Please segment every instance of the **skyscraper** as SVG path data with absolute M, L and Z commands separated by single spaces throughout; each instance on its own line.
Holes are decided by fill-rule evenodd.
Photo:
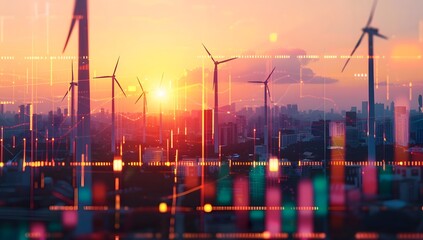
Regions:
M 363 118 L 367 119 L 368 115 L 368 102 L 366 101 L 362 101 L 362 112 L 361 110 L 362 114 L 362 118 Z
M 396 145 L 405 147 L 408 146 L 409 134 L 409 119 L 407 110 L 405 106 L 395 106 L 395 141 Z

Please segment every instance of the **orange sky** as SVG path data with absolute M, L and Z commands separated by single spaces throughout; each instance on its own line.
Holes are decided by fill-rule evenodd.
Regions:
M 214 55 L 229 57 L 236 55 L 247 56 L 253 54 L 272 56 L 296 49 L 303 50 L 306 54 L 320 56 L 317 60 L 311 62 L 304 68 L 310 68 L 315 76 L 338 81 L 328 84 L 304 84 L 301 96 L 299 84 L 272 84 L 271 89 L 275 104 L 299 103 L 300 109 L 347 109 L 352 105 L 361 106 L 360 101 L 367 99 L 367 79 L 353 75 L 367 73 L 367 60 L 354 58 L 345 72 L 339 72 L 345 60 L 338 57 L 348 55 L 361 34 L 361 29 L 367 21 L 372 2 L 367 0 L 338 0 L 256 1 L 189 1 L 89 0 L 90 65 L 92 76 L 111 74 L 117 57 L 121 56 L 117 76 L 126 91 L 131 86 L 136 86 L 136 92 L 128 92 L 128 99 L 118 97 L 118 111 L 141 111 L 141 104 L 133 105 L 139 93 L 136 76 L 141 78 L 146 88 L 150 90 L 156 89 L 164 71 L 164 86 L 184 88 L 186 72 L 187 86 L 188 108 L 199 108 L 201 103 L 201 70 L 203 59 L 206 72 L 213 67 L 211 60 L 200 58 L 206 54 L 200 43 L 205 44 Z M 15 100 L 15 106 L 7 106 L 8 110 L 17 110 L 16 106 L 33 98 L 43 102 L 36 105 L 37 112 L 43 112 L 68 105 L 60 102 L 70 82 L 70 60 L 56 59 L 65 56 L 74 56 L 77 52 L 77 34 L 73 34 L 65 54 L 61 53 L 69 27 L 74 4 L 73 0 L 16 0 L 1 4 L 0 11 L 1 28 L 0 51 L 0 101 Z M 375 53 L 383 58 L 377 62 L 377 81 L 382 83 L 376 91 L 376 101 L 389 102 L 398 98 L 409 98 L 409 81 L 413 85 L 411 107 L 416 106 L 418 94 L 423 94 L 422 50 L 423 18 L 423 2 L 419 0 L 381 0 L 378 5 L 372 26 L 379 27 L 381 33 L 389 37 L 389 41 L 376 39 Z M 286 68 L 284 61 L 240 59 L 221 66 L 220 83 L 220 106 L 228 104 L 230 100 L 240 105 L 257 106 L 262 105 L 262 87 L 245 83 L 252 76 L 263 79 L 274 65 L 281 70 Z M 92 102 L 92 111 L 99 111 L 101 107 L 110 108 L 110 81 L 102 79 L 91 80 Z M 184 109 L 184 90 L 179 90 L 163 101 L 165 110 L 173 109 L 172 101 L 179 95 L 179 107 Z M 206 77 L 207 104 L 212 107 L 212 74 Z M 157 102 L 152 94 L 149 103 L 150 112 L 157 112 Z M 355 55 L 365 55 L 367 48 L 366 38 Z M 388 100 L 384 83 L 389 75 L 391 86 Z M 336 55 L 338 59 L 325 59 L 324 55 Z M 42 57 L 42 60 L 27 60 L 32 56 Z M 229 94 L 229 74 L 232 79 L 232 88 Z M 196 68 L 200 75 L 192 73 Z M 254 71 L 254 75 L 244 75 Z

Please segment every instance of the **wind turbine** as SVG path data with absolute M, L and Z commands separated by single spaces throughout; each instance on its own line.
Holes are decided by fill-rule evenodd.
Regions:
M 267 97 L 268 95 L 270 99 L 270 91 L 268 85 L 269 80 L 275 69 L 275 66 L 268 76 L 265 81 L 247 81 L 250 83 L 255 83 L 264 84 L 264 114 L 265 118 L 264 133 L 264 140 L 265 152 L 266 162 L 268 159 L 268 139 L 269 141 L 268 132 L 268 116 L 267 109 L 268 111 L 267 102 Z
M 362 30 L 363 32 L 345 64 L 343 67 L 342 72 L 343 72 L 350 60 L 362 41 L 366 33 L 368 36 L 368 77 L 369 85 L 368 89 L 369 101 L 369 123 L 368 146 L 368 161 L 376 161 L 375 131 L 375 110 L 374 87 L 374 58 L 373 41 L 373 37 L 376 36 L 387 40 L 387 37 L 379 33 L 377 28 L 374 28 L 370 26 L 373 18 L 377 3 L 377 0 L 375 0 L 369 18 L 366 25 Z
M 62 103 L 68 94 L 70 90 L 71 94 L 71 120 L 70 143 L 70 153 L 73 153 L 74 158 L 75 157 L 74 148 L 74 131 L 75 133 L 74 126 L 74 117 L 75 113 L 74 106 L 74 88 L 79 84 L 75 82 L 74 81 L 74 77 L 73 64 L 73 60 L 72 63 L 71 67 L 72 71 L 72 77 L 69 89 L 68 90 L 65 94 L 63 98 L 62 99 Z
M 85 161 L 87 162 L 91 162 L 91 147 L 90 124 L 90 85 L 89 62 L 88 20 L 87 0 L 76 0 L 70 28 L 68 34 L 63 50 L 64 53 L 77 20 L 79 24 L 78 31 L 78 85 L 77 120 L 76 151 L 75 158 L 77 162 Z M 79 209 L 92 204 L 92 197 L 86 192 L 91 192 L 92 181 L 91 176 L 91 171 L 89 166 L 78 166 L 77 168 L 76 175 L 78 191 L 78 198 L 77 200 Z M 79 220 L 76 229 L 77 233 L 92 233 L 92 214 L 83 211 L 78 213 L 78 218 Z
M 147 93 L 149 93 L 145 91 L 138 77 L 137 78 L 138 82 L 141 88 L 142 92 L 138 99 L 136 100 L 135 105 L 143 96 L 143 143 L 147 142 L 146 141 L 146 117 L 147 99 Z
M 219 149 L 219 130 L 218 125 L 219 127 L 218 116 L 218 110 L 219 112 L 218 103 L 218 66 L 219 64 L 231 61 L 237 59 L 237 57 L 235 57 L 220 61 L 216 61 L 208 50 L 203 43 L 203 46 L 206 51 L 210 57 L 214 64 L 214 70 L 213 85 L 215 98 L 214 117 L 214 153 L 217 154 Z
M 108 76 L 103 76 L 95 77 L 96 79 L 105 78 L 111 78 L 112 82 L 112 115 L 111 119 L 112 123 L 111 128 L 111 149 L 113 154 L 115 154 L 116 150 L 115 127 L 115 94 L 114 85 L 115 81 L 119 87 L 126 98 L 126 95 L 123 89 L 117 79 L 115 75 L 117 68 L 119 63 L 120 57 L 119 57 L 116 64 L 112 75 Z

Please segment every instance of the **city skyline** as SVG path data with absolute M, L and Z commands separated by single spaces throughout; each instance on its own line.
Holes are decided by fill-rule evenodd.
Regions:
M 237 56 L 241 59 L 219 70 L 221 106 L 236 102 L 239 107 L 261 105 L 260 96 L 246 81 L 262 79 L 275 65 L 281 72 L 275 71 L 274 80 L 287 73 L 293 77 L 272 82 L 272 101 L 279 105 L 295 102 L 302 109 L 348 109 L 350 105 L 359 105 L 366 95 L 366 59 L 351 59 L 349 68 L 341 74 L 341 68 L 356 38 L 355 32 L 359 31 L 364 23 L 371 5 L 370 1 L 339 1 L 334 5 L 325 0 L 308 3 L 271 2 L 268 7 L 258 3 L 228 4 L 205 2 L 199 4 L 188 1 L 178 5 L 161 1 L 143 3 L 133 2 L 99 4 L 95 1 L 89 1 L 91 53 L 90 52 L 92 104 L 92 112 L 98 112 L 102 108 L 110 109 L 110 90 L 105 83 L 95 77 L 113 67 L 109 60 L 121 56 L 120 70 L 117 76 L 128 93 L 128 99 L 117 95 L 117 112 L 141 112 L 141 106 L 133 105 L 140 92 L 135 76 L 138 76 L 147 89 L 156 89 L 162 72 L 166 72 L 168 77 L 164 84 L 167 88 L 168 96 L 163 102 L 163 110 L 201 108 L 202 66 L 205 67 L 206 105 L 211 108 L 213 104 L 212 87 L 212 69 L 200 44 L 206 41 L 218 59 Z M 1 84 L 2 101 L 15 100 L 14 110 L 22 103 L 30 103 L 32 93 L 35 101 L 44 103 L 35 104 L 34 109 L 36 113 L 45 113 L 59 106 L 65 108 L 68 103 L 60 101 L 70 79 L 69 66 L 77 45 L 70 45 L 66 54 L 61 54 L 64 38 L 72 7 L 72 1 L 61 4 L 49 1 L 36 1 L 21 8 L 15 2 L 6 5 L 3 13 L 0 48 L 3 58 L 0 80 Z M 421 2 L 411 1 L 401 4 L 395 1 L 380 1 L 373 22 L 389 37 L 389 41 L 378 41 L 374 54 L 381 57 L 376 63 L 376 102 L 406 101 L 410 99 L 410 82 L 412 87 L 410 105 L 413 109 L 417 107 L 417 96 L 423 92 L 421 64 L 423 15 L 417 11 Z M 159 111 L 153 94 L 149 111 L 153 113 Z M 299 65 L 303 70 L 303 84 L 299 83 Z M 365 49 L 358 49 L 356 57 L 365 56 Z M 112 21 L 108 17 L 115 8 L 122 11 L 116 11 Z M 265 11 L 271 11 L 266 18 L 261 17 Z M 195 20 L 182 16 L 184 11 Z M 340 21 L 330 21 L 332 14 Z M 215 15 L 216 20 L 212 22 L 210 14 Z M 302 7 L 301 15 L 294 15 Z M 12 30 L 16 23 L 19 31 Z M 178 101 L 175 107 L 173 103 L 177 96 Z M 32 56 L 43 59 L 30 60 Z M 247 91 L 235 91 L 241 87 Z M 296 58 L 305 55 L 311 58 Z M 170 11 L 174 8 L 182 11 Z

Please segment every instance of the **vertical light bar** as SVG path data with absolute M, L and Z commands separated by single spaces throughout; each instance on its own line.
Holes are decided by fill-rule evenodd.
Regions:
M 122 140 L 120 143 L 120 146 L 119 153 L 121 157 L 123 154 L 123 149 Z
M 38 153 L 37 155 L 38 147 L 38 138 L 36 138 L 35 141 L 35 153 L 34 160 L 37 160 L 37 157 Z
M 142 164 L 142 146 L 140 143 L 139 148 L 139 165 L 141 168 Z
M 174 136 L 173 129 L 171 129 L 171 137 L 170 144 L 170 148 L 173 149 L 174 145 L 173 143 L 174 139 L 173 140 Z
M 281 232 L 281 212 L 278 207 L 281 206 L 281 192 L 277 185 L 275 186 L 267 186 L 266 191 L 266 207 L 267 207 L 265 219 L 266 224 L 265 228 L 268 233 L 272 234 L 276 234 Z
M 298 208 L 299 206 L 298 215 L 298 232 L 301 234 L 313 233 L 313 209 L 312 211 L 313 205 L 313 189 L 311 181 L 307 179 L 300 181 L 298 188 L 299 195 L 298 200 Z
M 282 141 L 281 136 L 281 130 L 279 130 L 278 135 L 278 157 L 282 156 L 280 155 L 281 153 L 281 143 L 282 143 L 281 139 Z
M 28 110 L 30 110 L 29 115 L 30 127 L 29 125 L 30 129 L 28 130 L 33 131 L 34 127 L 33 129 L 33 104 L 30 104 L 30 109 Z
M 23 138 L 23 156 L 22 165 L 23 169 L 21 170 L 25 171 L 26 159 L 26 138 Z M 31 187 L 32 189 L 32 186 Z
M 268 162 L 267 177 L 266 197 L 265 198 L 267 210 L 266 209 L 265 224 L 265 230 L 271 234 L 275 234 L 281 232 L 281 212 L 279 208 L 282 204 L 281 203 L 281 197 L 282 199 L 279 183 L 278 185 L 279 175 L 279 160 L 275 157 L 271 157 Z
M 83 152 L 81 155 L 81 187 L 84 187 L 85 184 L 84 179 L 85 172 L 83 171 L 85 171 L 84 166 L 85 155 Z
M 116 194 L 115 197 L 115 223 L 114 225 L 115 229 L 119 229 L 120 227 L 120 211 L 119 213 L 120 207 L 120 194 Z M 119 179 L 117 178 L 116 178 L 117 180 Z M 119 182 L 116 183 L 119 184 Z
M 345 153 L 344 149 L 345 145 L 345 136 L 339 133 L 336 133 L 336 129 L 339 122 L 331 122 L 329 126 L 330 135 L 331 139 L 331 146 L 333 147 L 330 151 L 330 158 L 332 163 L 330 168 L 331 176 L 331 180 L 329 192 L 330 192 L 330 206 L 332 209 L 343 210 L 345 207 Z M 340 215 L 335 212 L 332 212 L 331 217 L 331 224 L 330 224 L 333 229 L 340 230 L 342 227 L 344 218 Z
M 249 184 L 248 180 L 249 179 L 244 176 L 237 176 L 234 180 L 234 185 L 232 189 L 233 191 L 233 199 L 235 210 L 236 221 L 237 229 L 239 229 L 239 231 L 244 231 L 248 230 L 248 212 L 243 209 L 249 206 Z
M 54 162 L 54 140 L 55 142 L 54 136 L 51 140 L 52 146 L 52 155 L 51 153 L 52 162 Z
M 177 181 L 177 177 L 178 171 L 177 172 L 178 168 L 178 149 L 176 149 L 175 158 L 175 162 L 174 177 L 174 182 L 176 185 Z

